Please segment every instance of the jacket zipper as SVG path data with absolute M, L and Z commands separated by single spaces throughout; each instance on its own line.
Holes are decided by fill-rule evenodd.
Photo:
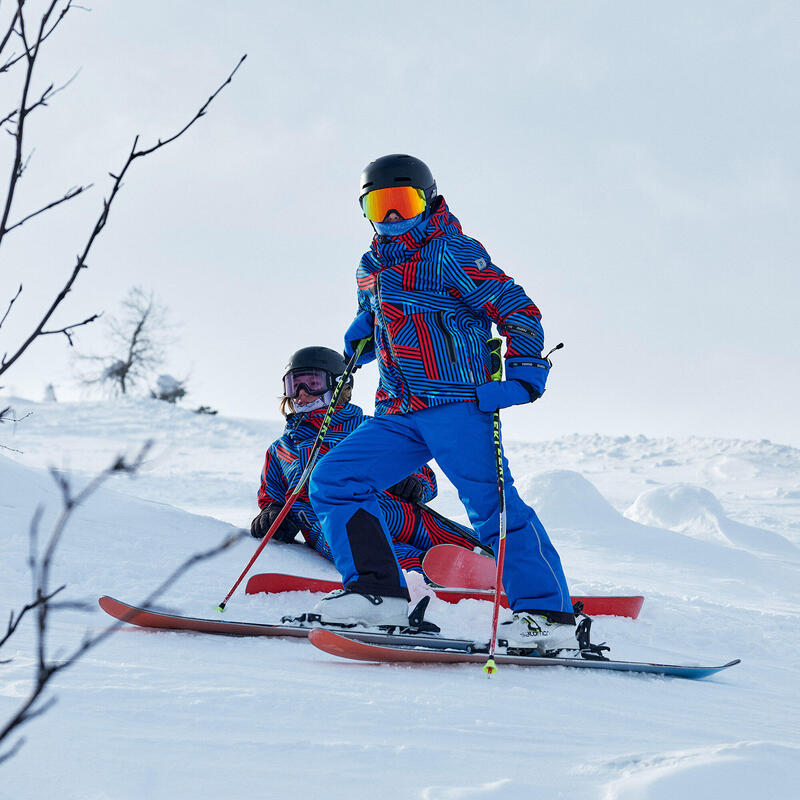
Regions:
M 452 334 L 446 326 L 444 322 L 444 312 L 440 310 L 436 312 L 435 319 L 438 327 L 444 339 L 448 359 L 451 364 L 456 363 L 456 355 L 454 341 Z

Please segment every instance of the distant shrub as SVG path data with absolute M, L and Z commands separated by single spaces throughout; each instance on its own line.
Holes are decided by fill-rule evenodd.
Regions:
M 157 380 L 157 389 L 150 392 L 152 397 L 173 404 L 184 397 L 187 393 L 184 382 L 179 380 L 168 374 L 161 374 Z

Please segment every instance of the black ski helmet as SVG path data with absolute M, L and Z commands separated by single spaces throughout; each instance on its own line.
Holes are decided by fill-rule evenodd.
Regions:
M 346 362 L 341 354 L 329 348 L 317 346 L 309 346 L 301 349 L 292 354 L 284 371 L 284 377 L 290 370 L 315 368 L 324 370 L 330 374 L 334 380 L 343 374 L 346 368 Z M 347 383 L 352 386 L 352 374 Z
M 420 160 L 407 154 L 392 154 L 380 157 L 368 164 L 362 172 L 360 184 L 359 201 L 370 191 L 397 186 L 411 186 L 423 190 L 429 208 L 433 200 L 437 195 L 436 183 L 428 166 Z

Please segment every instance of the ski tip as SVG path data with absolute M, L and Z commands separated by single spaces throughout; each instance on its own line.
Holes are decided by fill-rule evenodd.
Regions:
M 494 658 L 489 658 L 483 667 L 483 671 L 490 677 L 497 672 L 497 667 Z

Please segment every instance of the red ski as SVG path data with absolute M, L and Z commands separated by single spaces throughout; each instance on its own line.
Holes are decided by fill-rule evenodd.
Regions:
M 428 550 L 423 560 L 423 569 L 427 577 L 433 582 L 443 586 L 455 586 L 475 590 L 495 591 L 496 566 L 494 559 L 487 556 L 455 545 L 441 544 Z
M 495 578 L 497 574 L 494 559 L 453 544 L 439 544 L 427 551 L 422 562 L 422 567 L 430 580 L 443 586 L 459 586 L 472 591 L 494 592 Z M 645 599 L 640 595 L 626 595 L 619 597 L 605 597 L 601 596 L 573 597 L 572 602 L 582 601 L 584 613 L 590 616 L 601 616 L 605 614 L 612 616 L 637 618 Z
M 475 652 L 468 641 L 459 641 L 420 646 L 415 644 L 403 645 L 393 645 L 356 641 L 347 634 L 340 634 L 324 629 L 314 629 L 309 636 L 309 641 L 320 650 L 335 656 L 360 661 L 394 663 L 468 663 L 485 664 L 488 652 Z M 661 664 L 657 663 L 586 659 L 495 654 L 494 660 L 497 665 L 508 665 L 546 667 L 561 666 L 575 668 L 648 673 L 694 679 L 703 678 L 740 663 L 739 658 L 719 666 L 704 666 Z
M 423 568 L 427 577 L 436 584 L 463 587 L 463 590 L 493 593 L 495 588 L 496 566 L 492 558 L 455 545 L 443 544 L 432 548 L 427 552 L 423 561 Z M 579 601 L 584 604 L 584 613 L 590 616 L 610 615 L 637 618 L 644 601 L 644 596 L 572 596 L 572 603 Z M 506 608 L 505 593 L 502 597 Z
M 139 627 L 235 636 L 288 636 L 306 638 L 310 630 L 282 624 L 274 625 L 187 617 L 162 612 L 130 605 L 108 596 L 101 596 L 98 601 L 101 608 L 109 615 L 119 620 Z
M 127 604 L 108 596 L 101 596 L 98 602 L 102 609 L 111 616 L 121 621 L 147 629 L 158 629 L 178 632 L 249 637 L 286 637 L 307 638 L 313 627 L 304 627 L 295 623 L 264 624 L 189 617 Z M 402 631 L 387 632 L 375 630 L 353 628 L 346 631 L 353 640 L 393 645 L 432 646 L 456 648 L 465 646 L 465 641 L 458 639 L 449 639 L 433 633 Z
M 266 573 L 252 576 L 246 586 L 246 594 L 304 591 L 326 593 L 341 588 L 341 582 L 275 573 Z M 630 617 L 634 619 L 638 616 L 644 600 L 642 596 L 576 596 L 571 598 L 573 603 L 579 601 L 584 604 L 584 612 L 590 616 L 600 616 L 604 615 Z M 435 593 L 438 598 L 449 603 L 456 603 L 464 599 L 475 599 L 492 601 L 494 596 L 494 588 L 481 590 L 466 588 L 436 588 Z M 507 596 L 503 594 L 501 598 L 502 607 L 508 608 Z M 472 555 L 469 551 L 452 545 L 453 549 Z M 449 549 L 450 545 L 441 545 L 432 549 L 429 554 L 441 547 Z M 489 558 L 478 556 L 489 562 L 493 563 Z

